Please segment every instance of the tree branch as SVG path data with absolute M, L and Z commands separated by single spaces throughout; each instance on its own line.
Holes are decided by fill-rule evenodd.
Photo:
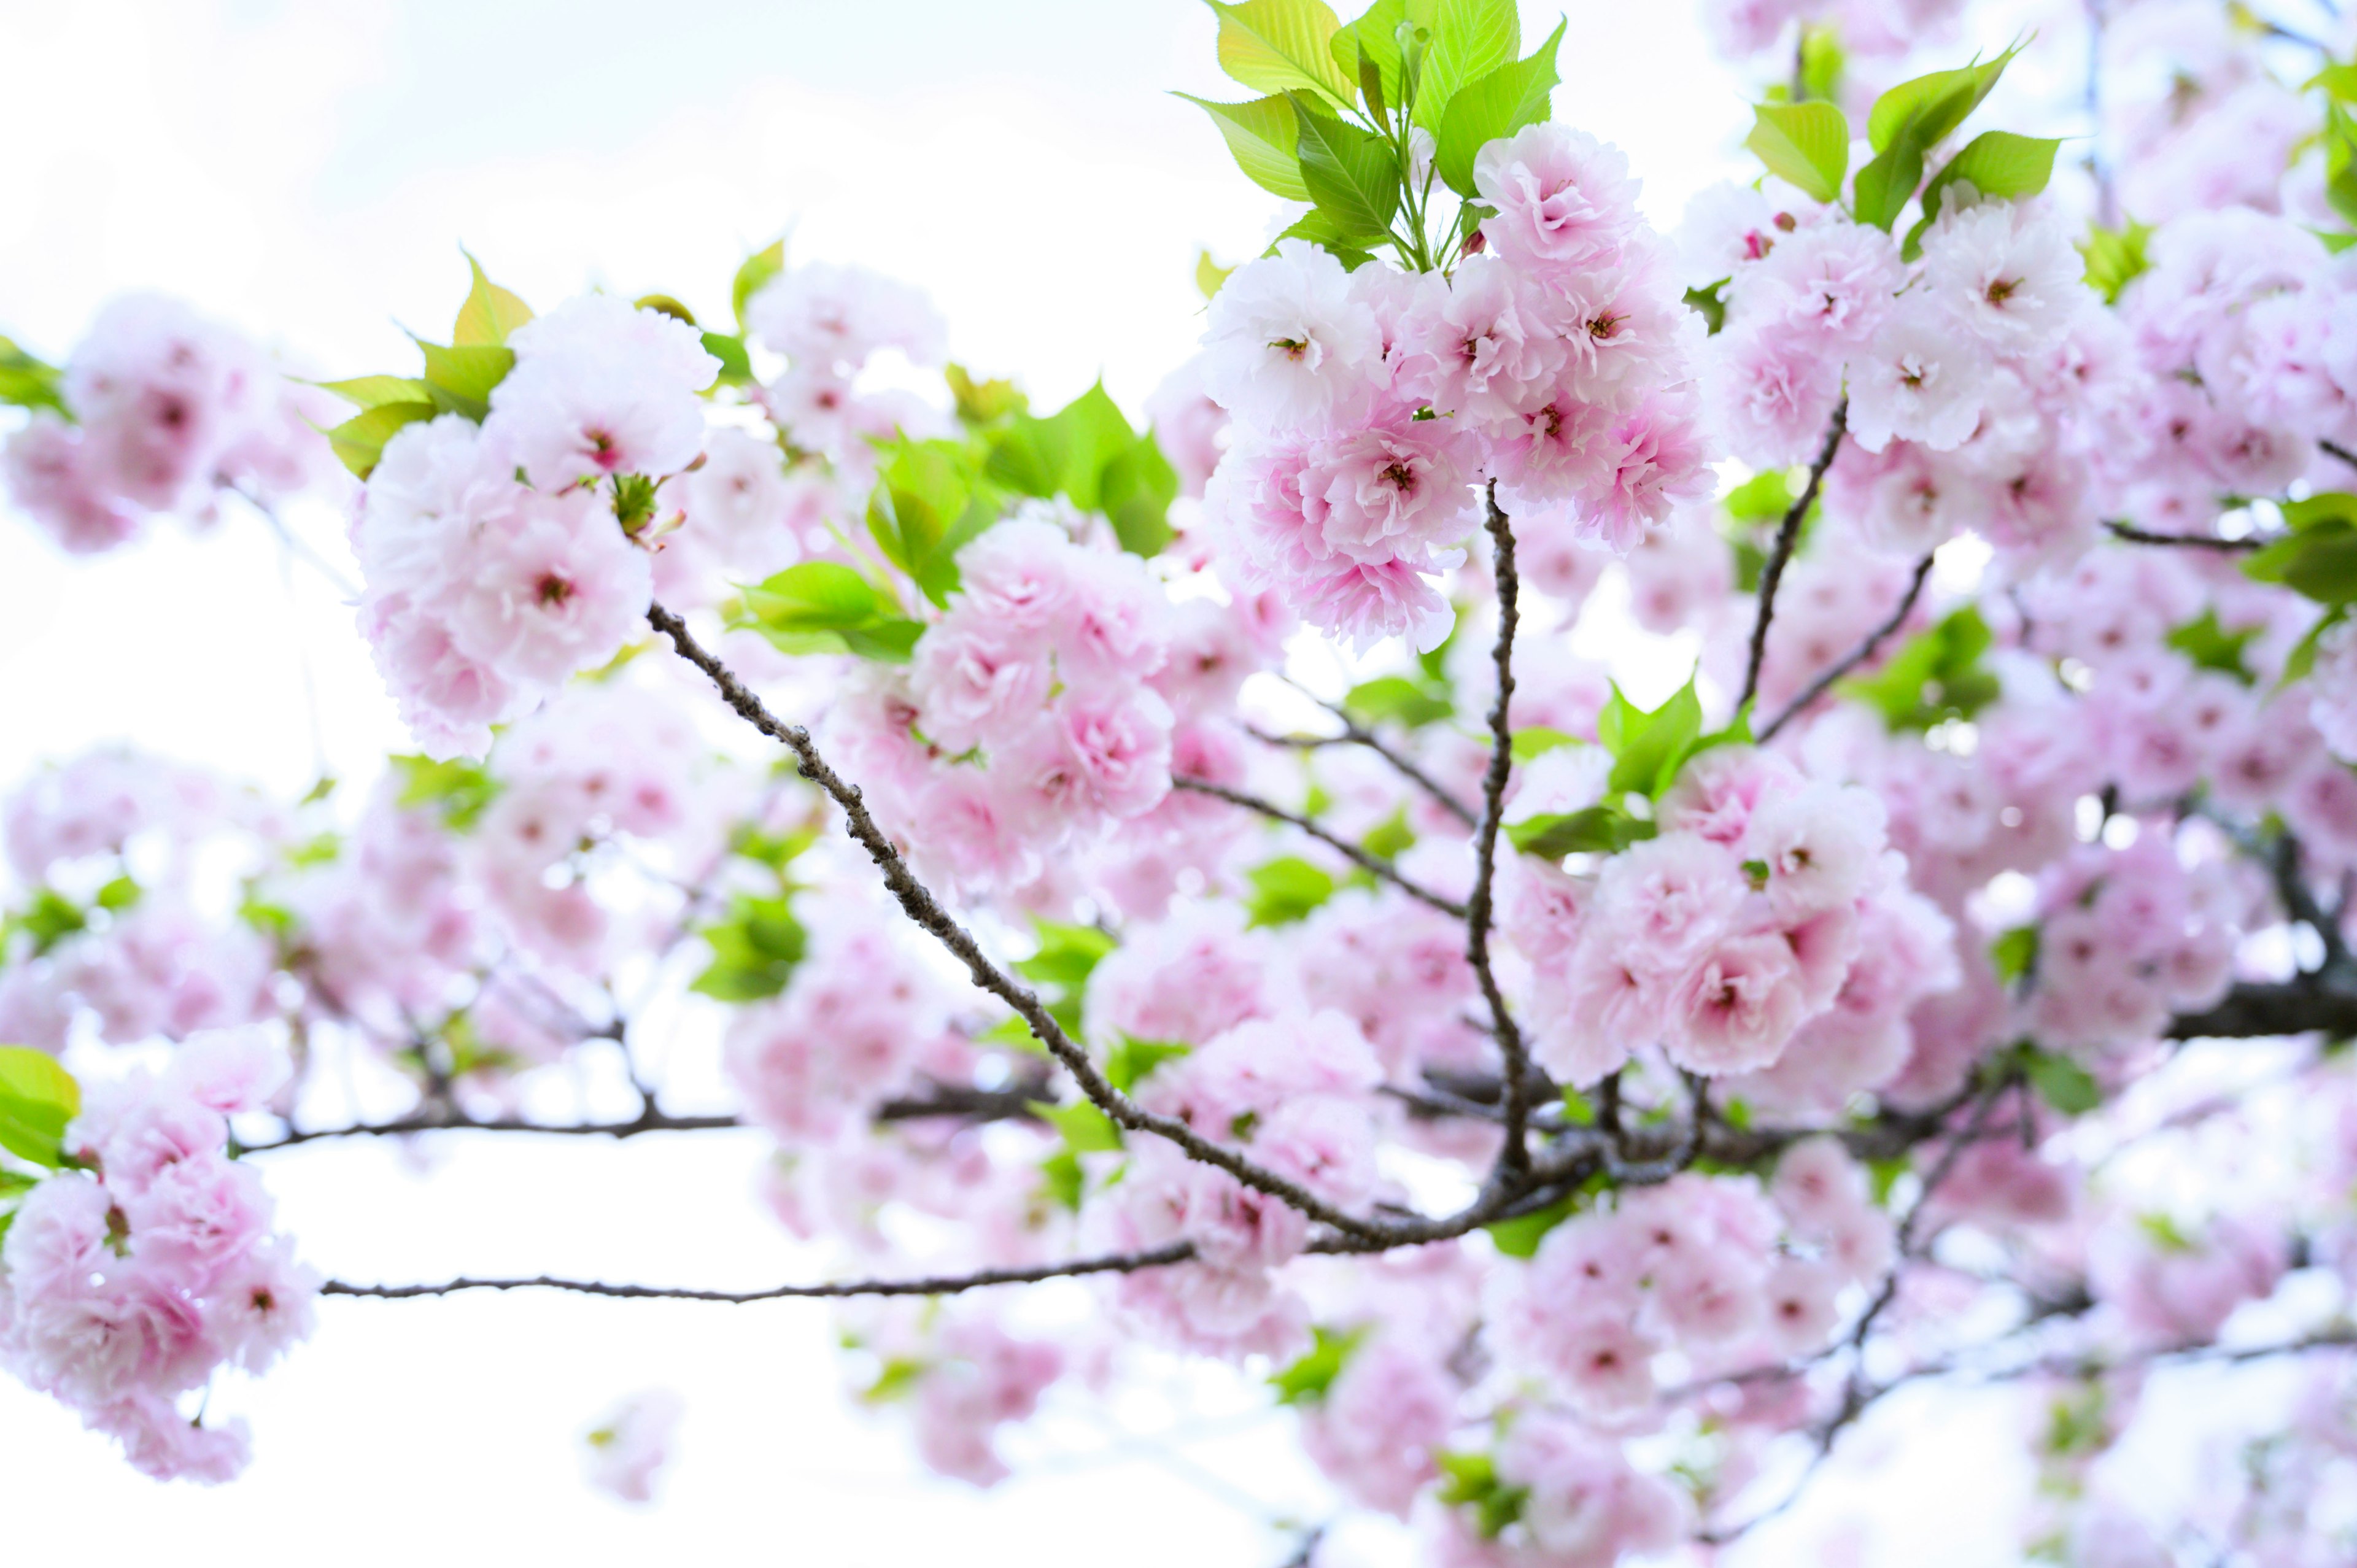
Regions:
M 320 1287 L 321 1294 L 377 1299 L 414 1299 L 481 1290 L 547 1289 L 610 1298 L 688 1300 L 740 1305 L 758 1301 L 952 1294 L 985 1287 L 1109 1273 L 1125 1273 L 1185 1262 L 1194 1256 L 1194 1243 L 1182 1240 L 1145 1251 L 1106 1255 L 1025 1267 L 985 1270 L 957 1275 L 783 1286 L 740 1292 L 586 1281 L 547 1275 L 501 1278 L 460 1277 L 439 1283 L 396 1285 L 368 1285 L 330 1279 Z
M 2150 545 L 2195 548 L 2231 553 L 2258 550 L 2273 541 L 2255 536 L 2233 539 L 2211 535 L 2185 534 L 2147 531 L 2118 521 L 2107 521 L 2104 526 L 2115 537 L 2128 542 Z
M 1526 1133 L 1529 1114 L 1527 1047 L 1493 972 L 1490 946 L 1497 848 L 1512 759 L 1510 712 L 1513 691 L 1512 655 L 1518 626 L 1518 577 L 1511 521 L 1497 504 L 1494 479 L 1485 492 L 1486 525 L 1493 542 L 1493 575 L 1500 618 L 1493 654 L 1496 690 L 1491 714 L 1491 748 L 1483 787 L 1483 812 L 1476 834 L 1476 875 L 1464 916 L 1468 929 L 1467 954 L 1492 1015 L 1494 1033 L 1503 1062 L 1503 1143 L 1499 1155 L 1498 1173 L 1511 1179 L 1525 1176 L 1530 1164 Z
M 1309 748 L 1339 744 L 1357 745 L 1372 750 L 1469 828 L 1479 825 L 1476 812 L 1372 730 L 1360 725 L 1344 706 L 1319 698 L 1288 679 L 1287 683 L 1294 685 L 1336 718 L 1344 727 L 1340 736 L 1275 736 L 1255 730 L 1248 731 L 1264 743 Z
M 1288 811 L 1261 798 L 1208 780 L 1174 775 L 1172 787 L 1212 797 L 1294 827 L 1330 847 L 1364 870 L 1453 918 L 1465 918 L 1466 908 L 1404 876 L 1390 863 L 1328 830 L 1308 817 Z
M 307 1129 L 289 1127 L 274 1139 L 239 1145 L 240 1154 L 262 1153 L 336 1138 L 400 1136 L 430 1132 L 462 1131 L 629 1138 L 650 1133 L 703 1131 L 737 1128 L 748 1124 L 735 1114 L 674 1116 L 651 1108 L 633 1119 L 619 1122 L 547 1123 L 515 1118 L 476 1118 L 434 1108 L 389 1121 Z
M 1757 616 L 1749 641 L 1745 682 L 1737 705 L 1738 713 L 1755 698 L 1781 578 L 1796 544 L 1801 524 L 1818 493 L 1824 475 L 1834 459 L 1846 430 L 1847 398 L 1846 394 L 1836 404 L 1820 453 L 1809 469 L 1805 485 L 1785 513 L 1760 575 Z
M 866 851 L 906 915 L 963 962 L 976 986 L 1010 1005 L 1072 1077 L 1083 1094 L 1120 1127 L 1160 1136 L 1188 1154 L 1351 1238 L 1383 1244 L 1433 1239 L 1440 1226 L 1479 1224 L 1474 1207 L 1448 1219 L 1383 1224 L 1349 1213 L 1293 1181 L 1204 1136 L 1180 1120 L 1148 1112 L 1114 1088 L 1087 1052 L 1070 1037 L 1034 992 L 1002 971 L 918 880 L 865 805 L 860 790 L 843 780 L 823 758 L 805 727 L 782 724 L 727 668 L 700 645 L 681 618 L 657 603 L 649 606 L 649 621 L 672 639 L 680 655 L 704 671 L 731 707 L 757 730 L 786 746 L 796 757 L 802 775 L 816 783 L 843 811 L 847 833 Z
M 1773 738 L 1787 724 L 1828 692 L 1839 680 L 1872 658 L 1879 646 L 1900 628 L 1917 603 L 1934 562 L 1933 553 L 1926 553 L 1916 564 L 1908 588 L 1890 617 L 1875 628 L 1852 652 L 1828 667 L 1756 736 L 1757 742 L 1763 745 Z

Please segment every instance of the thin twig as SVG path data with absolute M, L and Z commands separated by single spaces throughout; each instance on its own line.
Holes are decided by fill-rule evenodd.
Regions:
M 1343 705 L 1318 696 L 1289 677 L 1280 677 L 1317 703 L 1344 726 L 1341 736 L 1329 737 L 1297 737 L 1267 736 L 1256 730 L 1249 732 L 1267 743 L 1313 747 L 1335 743 L 1361 746 L 1376 754 L 1469 828 L 1478 825 L 1478 813 L 1372 730 L 1361 725 Z
M 2357 468 L 2357 453 L 2331 440 L 2319 438 L 2317 444 L 2322 451 L 2346 464 Z
M 1739 713 L 1756 695 L 1780 581 L 1795 546 L 1802 523 L 1835 455 L 1846 430 L 1847 399 L 1846 394 L 1836 404 L 1821 451 L 1809 469 L 1805 485 L 1785 513 L 1761 572 L 1757 615 L 1749 642 L 1746 676 L 1737 707 Z
M 1510 707 L 1514 688 L 1512 656 L 1518 624 L 1518 575 L 1511 521 L 1498 505 L 1493 480 L 1486 492 L 1486 525 L 1493 542 L 1493 575 L 1499 618 L 1493 656 L 1496 689 L 1489 723 L 1493 737 L 1483 789 L 1484 810 L 1476 835 L 1476 874 L 1464 915 L 1468 929 L 1467 954 L 1492 1015 L 1495 1036 L 1502 1059 L 1504 1142 L 1499 1155 L 1498 1174 L 1512 1180 L 1527 1175 L 1528 1050 L 1491 963 L 1490 943 L 1496 858 L 1505 796 L 1513 760 Z
M 1328 830 L 1305 815 L 1295 813 L 1264 799 L 1209 780 L 1180 776 L 1172 778 L 1173 788 L 1210 796 L 1294 827 L 1330 847 L 1370 874 L 1455 918 L 1465 918 L 1467 908 L 1404 876 L 1390 863 Z
M 963 1274 L 895 1280 L 875 1280 L 773 1287 L 745 1292 L 606 1283 L 550 1276 L 481 1278 L 463 1276 L 444 1282 L 398 1285 L 368 1285 L 330 1279 L 319 1288 L 321 1294 L 379 1299 L 413 1299 L 482 1290 L 546 1289 L 610 1298 L 689 1300 L 738 1305 L 770 1300 L 951 1294 L 974 1289 L 1105 1273 L 1126 1273 L 1182 1263 L 1194 1257 L 1194 1243 L 1181 1240 L 1146 1251 L 1107 1255 L 1017 1268 L 984 1270 Z
M 735 1114 L 679 1116 L 650 1109 L 630 1121 L 562 1123 L 539 1122 L 518 1118 L 478 1118 L 425 1111 L 390 1121 L 306 1129 L 289 1127 L 273 1139 L 240 1145 L 241 1154 L 263 1153 L 330 1139 L 355 1137 L 394 1137 L 433 1132 L 456 1131 L 629 1138 L 650 1133 L 705 1131 L 738 1128 L 747 1124 Z
M 1908 588 L 1890 617 L 1875 628 L 1850 653 L 1829 667 L 1757 734 L 1757 740 L 1763 745 L 1773 738 L 1787 724 L 1829 691 L 1835 683 L 1873 657 L 1879 646 L 1900 628 L 1917 603 L 1934 563 L 1933 553 L 1926 553 L 1915 564 Z

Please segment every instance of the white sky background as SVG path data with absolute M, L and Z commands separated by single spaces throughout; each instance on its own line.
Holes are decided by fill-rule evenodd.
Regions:
M 178 293 L 326 377 L 406 368 L 400 322 L 439 335 L 464 292 L 463 242 L 497 279 L 544 306 L 590 285 L 672 293 L 716 316 L 741 254 L 791 227 L 793 256 L 865 263 L 927 287 L 950 320 L 953 355 L 982 372 L 1013 374 L 1051 408 L 1100 375 L 1131 412 L 1200 331 L 1195 248 L 1232 263 L 1260 248 L 1272 202 L 1238 175 L 1202 114 L 1167 92 L 1242 97 L 1214 69 L 1211 16 L 1193 0 L 997 0 L 997 4 L 443 0 L 0 0 L 0 66 L 11 136 L 0 161 L 0 332 L 60 360 L 106 296 L 136 286 Z M 259 1383 L 225 1386 L 218 1406 L 251 1415 L 257 1458 L 243 1480 L 216 1491 L 145 1482 L 55 1405 L 0 1380 L 0 1489 L 11 1554 L 27 1560 L 248 1562 L 321 1549 L 340 1562 L 645 1562 L 658 1550 L 699 1562 L 813 1564 L 1101 1560 L 1115 1538 L 1124 1564 L 1257 1564 L 1285 1555 L 1276 1537 L 1168 1465 L 1119 1451 L 983 1493 L 923 1477 L 898 1424 L 847 1411 L 823 1306 L 624 1304 L 519 1294 L 419 1303 L 327 1302 L 315 1339 Z M 299 570 L 290 590 L 260 525 L 236 515 L 202 541 L 167 528 L 145 548 L 94 563 L 64 560 L 22 526 L 0 522 L 0 782 L 101 740 L 124 739 L 292 791 L 316 776 L 302 671 L 317 683 L 329 769 L 364 781 L 404 740 L 336 596 Z M 748 1199 L 761 1143 L 750 1134 L 605 1144 L 443 1137 L 428 1178 L 387 1146 L 329 1147 L 271 1157 L 284 1222 L 328 1272 L 371 1281 L 541 1271 L 735 1286 L 820 1277 L 827 1260 L 792 1247 Z M 1580 3 L 1563 48 L 1557 113 L 1629 149 L 1656 223 L 1673 225 L 1692 190 L 1731 171 L 1748 119 L 1741 85 L 1705 54 L 1689 4 Z M 687 1397 L 682 1448 L 659 1508 L 628 1511 L 587 1491 L 576 1474 L 576 1434 L 619 1394 L 661 1384 Z M 1908 1502 L 1918 1564 L 1994 1561 L 1992 1483 L 1956 1487 L 1959 1427 Z M 1186 1453 L 1263 1501 L 1318 1515 L 1321 1495 L 1276 1419 Z M 1215 1378 L 1191 1399 L 1129 1412 L 1140 1427 L 1219 1420 L 1258 1401 Z M 1082 1456 L 1106 1447 L 1072 1405 L 1015 1451 Z M 1757 1543 L 1811 1552 L 1851 1486 Z M 1525 38 L 1544 38 L 1555 8 L 1525 5 Z M 332 551 L 333 518 L 296 519 Z

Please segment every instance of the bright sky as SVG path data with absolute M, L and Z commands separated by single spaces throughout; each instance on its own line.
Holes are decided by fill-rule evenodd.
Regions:
M 325 376 L 407 368 L 399 322 L 438 332 L 463 294 L 462 242 L 528 300 L 548 303 L 596 282 L 720 311 L 741 254 L 788 230 L 794 255 L 861 262 L 923 285 L 950 318 L 954 355 L 1058 404 L 1099 375 L 1132 411 L 1199 333 L 1196 247 L 1232 263 L 1263 244 L 1272 203 L 1235 173 L 1210 124 L 1168 90 L 1241 97 L 1212 65 L 1213 19 L 1195 0 L 997 0 L 997 4 L 683 0 L 0 0 L 11 145 L 0 166 L 0 330 L 58 360 L 108 295 L 137 286 L 179 293 Z M 541 1561 L 866 1563 L 1074 1559 L 1118 1530 L 1125 1565 L 1274 1563 L 1285 1552 L 1233 1499 L 1318 1518 L 1322 1494 L 1275 1418 L 1237 1423 L 1257 1398 L 1224 1379 L 1120 1413 L 1132 1431 L 1199 1433 L 1177 1465 L 1110 1440 L 1073 1404 L 1022 1441 L 1042 1472 L 989 1495 L 923 1477 L 896 1424 L 846 1409 L 824 1308 L 792 1304 L 737 1308 L 517 1295 L 406 1304 L 326 1303 L 316 1338 L 261 1383 L 227 1388 L 220 1404 L 252 1416 L 258 1456 L 246 1478 L 217 1492 L 143 1481 L 56 1406 L 0 1380 L 0 1484 L 10 1552 L 29 1561 L 268 1561 L 296 1541 L 347 1563 Z M 315 776 L 306 670 L 330 769 L 364 779 L 403 739 L 335 594 L 282 564 L 250 517 L 197 542 L 168 530 L 147 549 L 92 564 L 62 560 L 21 527 L 0 526 L 0 778 L 113 737 L 297 790 Z M 716 1285 L 820 1277 L 827 1261 L 792 1249 L 748 1200 L 760 1143 L 749 1135 L 609 1145 L 439 1139 L 427 1172 L 388 1147 L 334 1147 L 273 1157 L 284 1221 L 328 1271 L 376 1281 L 540 1270 Z M 1704 52 L 1687 0 L 1650 6 L 1580 0 L 1563 52 L 1557 113 L 1628 148 L 1655 221 L 1673 225 L 1691 190 L 1734 169 L 1745 94 Z M 659 1509 L 630 1512 L 586 1490 L 576 1475 L 576 1434 L 619 1395 L 662 1384 L 687 1397 L 681 1455 Z M 1987 1493 L 1915 1517 L 1935 1546 L 1918 1564 L 1988 1561 Z M 1555 6 L 1525 5 L 1526 38 L 1552 29 Z M 296 520 L 332 550 L 335 519 Z

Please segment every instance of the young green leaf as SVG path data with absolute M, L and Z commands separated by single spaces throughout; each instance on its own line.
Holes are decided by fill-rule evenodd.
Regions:
M 1198 288 L 1207 302 L 1216 297 L 1221 288 L 1235 268 L 1219 266 L 1214 261 L 1209 249 L 1199 249 L 1194 273 L 1194 279 Z
M 1654 837 L 1658 830 L 1653 822 L 1633 818 L 1612 805 L 1598 805 L 1569 813 L 1540 815 L 1505 825 L 1506 835 L 1518 851 L 1551 862 L 1575 853 L 1617 854 L 1635 843 Z
M 732 282 L 731 295 L 732 311 L 741 331 L 745 324 L 745 312 L 748 302 L 763 286 L 785 270 L 783 237 L 748 256 L 737 271 Z
M 1411 729 L 1447 718 L 1453 713 L 1453 704 L 1445 688 L 1396 676 L 1376 678 L 1354 687 L 1345 696 L 1342 705 L 1351 716 L 1364 726 L 1394 722 Z
M 1107 465 L 1135 446 L 1135 434 L 1100 381 L 1052 417 L 1065 432 L 1064 461 L 1058 486 L 1081 510 L 1099 510 L 1102 505 L 1101 480 Z
M 1103 466 L 1098 481 L 1098 503 L 1124 550 L 1148 559 L 1159 553 L 1174 536 L 1167 513 L 1179 489 L 1178 477 L 1149 431 L 1115 454 Z
M 70 418 L 71 414 L 62 396 L 63 371 L 36 358 L 5 337 L 0 337 L 0 405 L 48 410 Z
M 1462 196 L 1475 193 L 1473 166 L 1482 147 L 1493 140 L 1511 136 L 1526 126 L 1546 120 L 1551 113 L 1551 92 L 1559 82 L 1555 56 L 1567 26 L 1566 21 L 1528 58 L 1504 65 L 1459 89 L 1443 113 L 1436 136 L 1435 164 L 1444 181 Z
M 1932 73 L 1899 84 L 1879 96 L 1870 111 L 1867 127 L 1868 143 L 1878 155 L 1911 134 L 1921 149 L 1928 149 L 1953 132 L 1987 95 L 2020 47 L 2017 45 L 1989 61 L 1975 61 L 1962 68 Z
M 365 410 L 397 403 L 432 403 L 432 390 L 425 381 L 387 375 L 371 375 L 338 381 L 312 383 Z
M 1320 1402 L 1351 1353 L 1371 1330 L 1364 1326 L 1341 1333 L 1313 1325 L 1313 1348 L 1269 1378 L 1269 1383 L 1277 1392 L 1278 1404 L 1297 1405 Z
M 1754 127 L 1746 143 L 1770 172 L 1819 202 L 1838 200 L 1847 166 L 1849 138 L 1848 124 L 1839 108 L 1829 102 L 1757 105 Z
M 1118 946 L 1114 938 L 1095 927 L 1040 919 L 1034 921 L 1038 945 L 1033 956 L 1015 962 L 1017 972 L 1033 982 L 1071 989 L 1083 986 L 1098 963 Z
M 1326 871 L 1298 857 L 1282 856 L 1252 869 L 1246 875 L 1254 891 L 1245 901 L 1251 928 L 1298 922 L 1331 897 L 1336 888 L 1335 879 Z
M 1922 192 L 1922 214 L 1902 245 L 1902 258 L 1910 261 L 1920 255 L 1921 237 L 1937 216 L 1946 189 L 1959 182 L 1969 185 L 1985 197 L 2014 199 L 2037 195 L 2049 184 L 2060 138 L 2026 137 L 1999 130 L 1980 134 L 1942 168 Z
M 359 479 L 366 480 L 382 456 L 383 446 L 402 429 L 411 424 L 434 418 L 438 411 L 433 402 L 396 402 L 371 406 L 348 421 L 325 432 L 333 452 Z
M 54 1058 L 43 1052 L 23 1047 L 0 1047 L 0 1147 L 29 1162 L 54 1169 L 64 1163 L 63 1139 L 67 1127 L 81 1108 L 81 1097 L 78 1083 Z
M 1217 51 L 1220 67 L 1234 81 L 1266 94 L 1303 90 L 1318 94 L 1338 110 L 1348 110 L 1356 103 L 1355 71 L 1346 71 L 1329 45 L 1340 26 L 1332 11 L 1317 0 L 1243 0 L 1240 5 L 1206 0 L 1219 18 Z
M 1612 695 L 1598 719 L 1598 736 L 1615 760 L 1606 786 L 1612 793 L 1641 792 L 1657 799 L 1672 783 L 1678 768 L 1701 736 L 1702 709 L 1693 677 L 1658 708 L 1650 712 L 1634 707 L 1614 685 Z
M 1123 1034 L 1108 1052 L 1104 1067 L 1106 1080 L 1124 1094 L 1131 1092 L 1138 1081 L 1150 1075 L 1164 1062 L 1182 1058 L 1191 1053 L 1193 1047 L 1186 1043 L 1143 1040 Z
M 2154 229 L 2130 220 L 2120 230 L 2107 230 L 2098 225 L 2091 227 L 2089 237 L 2078 246 L 2085 261 L 2084 282 L 2104 296 L 2106 304 L 2115 304 L 2127 284 L 2148 269 L 2147 246 Z
M 1370 67 L 1375 72 L 1383 102 L 1394 111 L 1405 107 L 1407 96 L 1403 78 L 1403 57 L 1398 37 L 1399 28 L 1407 19 L 1406 0 L 1378 0 L 1364 14 L 1339 30 L 1332 43 L 1339 61 L 1341 50 L 1347 47 L 1358 61 L 1362 91 L 1365 88 L 1365 72 Z
M 533 314 L 519 296 L 490 282 L 476 259 L 469 253 L 466 254 L 472 275 L 472 286 L 453 325 L 452 344 L 458 347 L 503 346 L 511 332 L 533 319 Z
M 1383 139 L 1317 112 L 1311 96 L 1299 93 L 1290 95 L 1297 123 L 1297 149 L 1303 178 L 1317 207 L 1347 239 L 1376 242 L 1386 235 L 1400 201 L 1400 173 L 1397 156 Z
M 1118 1151 L 1124 1146 L 1120 1131 L 1100 1108 L 1084 1099 L 1062 1106 L 1044 1101 L 1031 1101 L 1031 1110 L 1060 1133 L 1068 1151 L 1073 1155 Z
M 500 345 L 443 346 L 419 340 L 417 344 L 425 360 L 425 380 L 435 405 L 445 412 L 456 413 L 479 423 L 489 414 L 490 393 L 515 365 L 515 352 Z
M 1437 134 L 1450 103 L 1463 87 L 1515 59 L 1520 52 L 1519 14 L 1515 0 L 1409 0 L 1408 19 L 1428 29 L 1430 36 L 1415 96 L 1414 121 Z
M 689 989 L 720 1001 L 741 1004 L 772 997 L 783 992 L 807 950 L 807 933 L 784 897 L 758 897 L 739 893 L 732 898 L 726 917 L 699 931 L 713 952 L 713 961 Z
M 1240 103 L 1222 103 L 1178 92 L 1178 97 L 1202 107 L 1212 118 L 1243 173 L 1258 186 L 1283 199 L 1303 201 L 1311 199 L 1297 154 L 1297 122 L 1291 102 L 1280 94 Z

